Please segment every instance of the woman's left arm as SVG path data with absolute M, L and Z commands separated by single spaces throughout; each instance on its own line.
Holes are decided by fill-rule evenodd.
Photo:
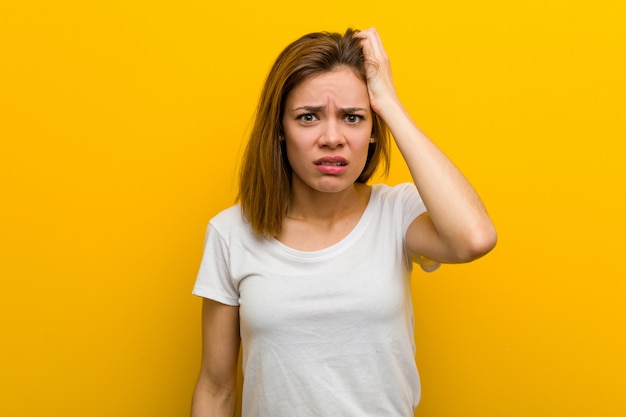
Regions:
M 452 162 L 416 125 L 400 101 L 393 83 L 389 61 L 376 29 L 367 29 L 356 35 L 362 38 L 362 45 L 365 57 L 371 107 L 388 125 L 397 145 L 407 164 L 415 184 L 428 211 L 416 218 L 408 228 L 406 239 L 407 247 L 414 253 L 439 262 L 452 263 L 469 262 L 486 254 L 495 246 L 497 238 L 495 228 L 480 198 L 468 181 Z

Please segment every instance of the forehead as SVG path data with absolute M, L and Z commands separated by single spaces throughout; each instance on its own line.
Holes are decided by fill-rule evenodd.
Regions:
M 345 104 L 355 104 L 355 102 L 369 102 L 367 87 L 366 83 L 351 69 L 346 67 L 341 67 L 332 71 L 317 74 L 306 79 L 297 85 L 287 96 L 287 105 L 294 104 L 321 104 L 331 99 L 339 100 Z

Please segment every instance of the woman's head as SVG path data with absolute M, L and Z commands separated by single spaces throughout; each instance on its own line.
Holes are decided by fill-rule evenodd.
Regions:
M 285 142 L 281 140 L 284 133 L 282 123 L 287 97 L 298 85 L 314 76 L 330 72 L 339 68 L 347 68 L 366 84 L 364 61 L 360 38 L 355 37 L 356 31 L 349 29 L 344 34 L 323 32 L 313 33 L 303 36 L 286 47 L 277 58 L 268 75 L 257 107 L 256 118 L 245 153 L 241 171 L 239 197 L 244 214 L 257 234 L 269 236 L 274 235 L 280 231 L 283 219 L 289 207 L 292 170 L 286 155 Z M 381 159 L 387 170 L 389 159 L 389 135 L 387 127 L 380 116 L 372 113 L 372 129 L 371 136 L 374 140 L 369 149 L 365 166 L 356 181 L 365 183 L 376 170 Z

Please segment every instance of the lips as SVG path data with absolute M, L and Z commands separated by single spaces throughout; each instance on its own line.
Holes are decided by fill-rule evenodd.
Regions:
M 320 172 L 326 175 L 337 175 L 341 174 L 345 171 L 348 164 L 347 160 L 342 157 L 336 156 L 330 156 L 318 159 L 315 164 Z
M 335 156 L 333 157 L 325 157 L 321 158 L 316 161 L 315 160 L 315 165 L 322 166 L 345 166 L 348 164 L 346 160 L 342 157 Z

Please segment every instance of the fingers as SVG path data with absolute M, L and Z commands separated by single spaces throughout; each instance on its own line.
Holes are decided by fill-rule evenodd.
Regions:
M 355 36 L 360 39 L 365 61 L 365 69 L 367 81 L 367 85 L 370 98 L 370 103 L 374 111 L 380 114 L 387 105 L 396 101 L 397 96 L 392 78 L 391 70 L 389 60 L 377 30 L 373 27 L 359 32 Z
M 372 60 L 380 64 L 388 62 L 388 58 L 377 30 L 374 28 L 370 28 L 359 32 L 354 36 L 362 39 L 361 44 L 366 60 Z

